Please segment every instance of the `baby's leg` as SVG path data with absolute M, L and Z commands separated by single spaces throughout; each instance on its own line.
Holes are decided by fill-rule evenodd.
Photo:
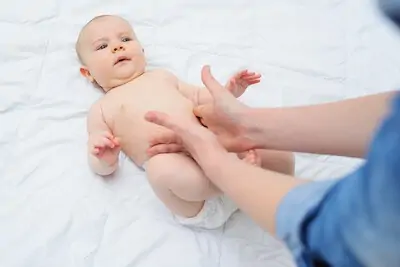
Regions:
M 204 174 L 196 162 L 185 154 L 170 153 L 168 154 L 160 154 L 150 158 L 146 165 L 146 170 L 148 179 L 156 194 L 171 211 L 176 215 L 189 218 L 197 215 L 202 209 L 205 200 L 216 196 L 221 193 Z

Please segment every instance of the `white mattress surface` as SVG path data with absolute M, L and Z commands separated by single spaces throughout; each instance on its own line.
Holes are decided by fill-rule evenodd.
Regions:
M 79 65 L 74 52 L 74 43 L 81 27 L 94 16 L 102 14 L 120 14 L 133 24 L 145 48 L 150 68 L 168 68 L 182 79 L 200 85 L 200 70 L 203 64 L 210 64 L 217 78 L 224 83 L 232 73 L 244 67 L 263 73 L 262 83 L 249 89 L 241 99 L 250 106 L 289 106 L 337 100 L 396 88 L 400 81 L 400 36 L 375 8 L 375 3 L 363 0 L 217 0 L 168 0 L 127 1 L 85 0 L 62 1 L 58 0 L 13 0 L 0 3 L 0 151 L 0 267 L 104 266 L 123 267 L 133 266 L 236 267 L 258 266 L 285 267 L 293 266 L 290 255 L 282 244 L 260 229 L 242 213 L 236 213 L 224 228 L 213 231 L 193 230 L 177 225 L 150 189 L 143 172 L 126 159 L 122 160 L 121 169 L 112 177 L 105 180 L 91 173 L 86 161 L 86 138 L 85 119 L 89 106 L 102 95 L 79 76 Z M 300 177 L 315 179 L 337 177 L 353 169 L 360 162 L 343 158 L 318 155 L 298 154 L 296 171 Z

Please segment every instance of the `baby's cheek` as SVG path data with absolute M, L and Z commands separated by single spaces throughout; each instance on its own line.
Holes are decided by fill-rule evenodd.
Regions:
M 98 84 L 104 86 L 105 83 L 108 83 L 111 77 L 112 73 L 112 69 L 107 66 L 108 64 L 104 63 L 104 61 L 101 61 L 97 62 L 97 65 L 93 74 L 94 77 Z

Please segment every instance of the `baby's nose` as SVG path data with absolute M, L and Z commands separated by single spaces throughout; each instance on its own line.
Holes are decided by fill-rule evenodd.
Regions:
M 122 46 L 117 46 L 119 47 L 114 47 L 113 52 L 114 53 L 121 50 L 124 50 L 124 47 Z

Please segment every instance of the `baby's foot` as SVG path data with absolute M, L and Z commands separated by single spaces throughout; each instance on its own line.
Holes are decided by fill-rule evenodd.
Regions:
M 254 150 L 250 150 L 248 151 L 243 153 L 243 157 L 242 160 L 247 163 L 252 165 L 260 167 L 261 165 L 261 157 L 259 157 L 258 153 Z

